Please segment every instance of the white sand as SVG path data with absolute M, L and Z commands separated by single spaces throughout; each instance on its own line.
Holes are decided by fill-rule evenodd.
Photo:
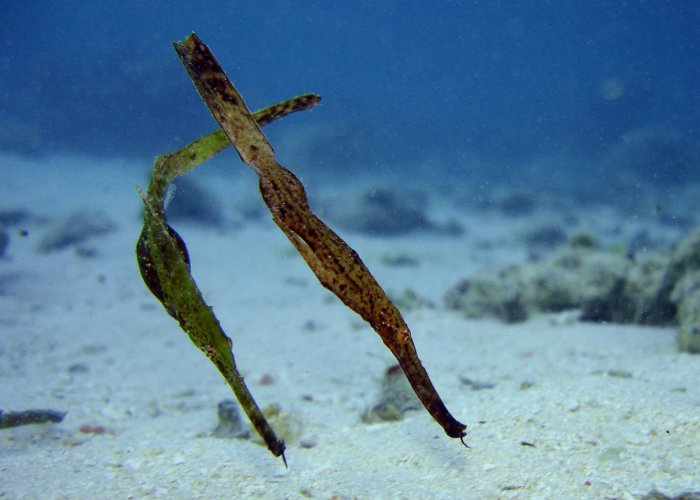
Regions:
M 100 254 L 92 259 L 78 258 L 72 250 L 42 256 L 34 251 L 39 235 L 13 239 L 6 258 L 0 262 L 0 276 L 17 275 L 0 298 L 0 407 L 6 411 L 46 407 L 69 412 L 61 424 L 28 426 L 0 431 L 0 498 L 234 498 L 246 495 L 268 498 L 396 498 L 632 498 L 656 488 L 669 495 L 700 488 L 700 357 L 676 353 L 673 329 L 580 324 L 567 317 L 542 317 L 512 327 L 491 321 L 469 321 L 442 308 L 441 297 L 450 285 L 489 263 L 522 259 L 523 249 L 505 245 L 506 254 L 479 255 L 474 244 L 484 233 L 497 231 L 495 224 L 463 219 L 471 231 L 462 238 L 414 237 L 373 240 L 348 234 L 348 239 L 386 289 L 400 291 L 408 285 L 440 306 L 406 313 L 421 358 L 451 412 L 468 426 L 469 450 L 447 437 L 424 410 L 412 412 L 402 422 L 371 425 L 360 423 L 359 414 L 375 401 L 379 380 L 393 359 L 375 333 L 322 288 L 269 219 L 225 232 L 178 226 L 188 246 L 196 279 L 234 344 L 235 357 L 260 405 L 276 402 L 303 420 L 303 438 L 316 444 L 308 449 L 290 442 L 286 453 L 289 469 L 254 441 L 218 439 L 207 435 L 216 424 L 216 403 L 233 396 L 214 367 L 193 345 L 147 291 L 137 272 L 133 250 L 140 224 L 134 184 L 143 182 L 147 165 L 65 159 L 32 162 L 3 156 L 0 168 L 0 208 L 27 207 L 40 214 L 57 218 L 77 207 L 101 208 L 119 223 L 117 231 L 93 242 Z M 379 261 L 383 253 L 404 251 L 420 258 L 419 268 L 388 268 Z M 474 392 L 459 377 L 494 383 L 494 388 Z M 82 424 L 103 425 L 108 432 L 98 435 L 79 432 Z M 48 167 L 54 174 L 37 184 L 36 171 Z M 272 386 L 257 383 L 264 373 L 275 377 Z M 629 378 L 610 376 L 608 370 L 629 371 Z M 70 366 L 83 364 L 88 372 L 71 374 Z M 512 228 L 500 226 L 506 240 Z M 253 180 L 244 189 L 257 189 Z

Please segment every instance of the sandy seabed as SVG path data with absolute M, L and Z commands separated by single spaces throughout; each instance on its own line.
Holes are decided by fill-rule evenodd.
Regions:
M 468 449 L 446 436 L 425 411 L 412 411 L 401 422 L 367 425 L 359 415 L 376 400 L 381 376 L 394 360 L 375 333 L 320 285 L 269 218 L 223 232 L 194 226 L 178 227 L 190 250 L 194 276 L 232 341 L 237 362 L 259 404 L 277 403 L 302 421 L 301 439 L 287 444 L 288 469 L 253 440 L 213 438 L 218 402 L 233 396 L 216 369 L 192 344 L 146 289 L 138 275 L 133 250 L 140 226 L 136 183 L 143 184 L 148 166 L 65 158 L 32 161 L 6 156 L 0 168 L 1 209 L 26 208 L 51 220 L 77 210 L 101 210 L 117 223 L 115 230 L 91 243 L 97 254 L 86 257 L 71 250 L 42 254 L 36 252 L 38 233 L 13 238 L 0 266 L 0 408 L 6 411 L 48 407 L 67 412 L 64 422 L 0 430 L 0 498 L 331 498 L 636 498 L 656 488 L 668 495 L 700 490 L 700 357 L 676 352 L 674 329 L 578 323 L 573 315 L 541 316 L 517 325 L 466 319 L 442 306 L 442 297 L 449 286 L 484 266 L 522 259 L 523 249 L 509 244 L 510 226 L 463 216 L 466 235 L 444 239 L 425 234 L 381 239 L 348 234 L 348 240 L 387 290 L 399 292 L 408 286 L 437 305 L 405 312 L 424 365 L 451 412 L 468 426 Z M 399 268 L 385 266 L 382 255 L 399 252 L 418 257 L 419 267 Z M 483 258 L 474 243 L 487 230 L 504 244 Z M 490 389 L 474 390 L 464 379 L 493 383 Z M 104 432 L 82 432 L 86 426 L 103 426 Z

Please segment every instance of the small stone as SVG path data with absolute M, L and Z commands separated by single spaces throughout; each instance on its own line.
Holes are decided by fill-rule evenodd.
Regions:
M 217 426 L 213 431 L 213 436 L 219 438 L 244 438 L 248 437 L 249 433 L 243 426 L 239 408 L 237 402 L 232 400 L 222 400 L 218 406 L 218 415 L 219 421 Z
M 302 448 L 304 448 L 308 449 L 313 448 L 317 445 L 317 441 L 313 438 L 309 437 L 305 437 L 301 439 L 299 443 Z
M 460 381 L 464 384 L 468 386 L 473 390 L 477 391 L 478 390 L 490 389 L 495 387 L 495 384 L 490 382 L 474 380 L 463 376 L 461 376 Z
M 382 381 L 379 399 L 372 407 L 366 410 L 361 416 L 361 420 L 366 423 L 390 422 L 401 420 L 406 412 L 410 410 L 415 410 L 420 408 L 420 403 L 418 399 L 406 378 L 404 373 L 398 365 L 394 365 L 387 369 Z
M 630 371 L 616 369 L 612 369 L 607 371 L 607 375 L 614 378 L 621 378 L 628 379 L 633 377 L 633 375 Z
M 73 363 L 75 364 L 71 364 L 68 368 L 68 372 L 72 374 L 80 374 L 87 373 L 89 370 L 89 366 L 84 363 Z
M 79 428 L 79 432 L 86 434 L 91 434 L 100 435 L 106 433 L 106 428 L 102 425 L 82 424 Z

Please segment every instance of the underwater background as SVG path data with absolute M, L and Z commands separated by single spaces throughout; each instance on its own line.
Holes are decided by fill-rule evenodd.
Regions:
M 0 64 L 0 498 L 18 498 L 677 498 L 700 490 L 700 167 L 700 3 L 693 1 L 365 1 L 63 1 L 1 3 Z M 323 96 L 320 104 L 262 128 L 280 161 L 304 183 L 314 213 L 356 250 L 381 287 L 349 287 L 373 308 L 384 291 L 400 311 L 431 381 L 453 417 L 467 426 L 463 444 L 447 437 L 413 393 L 382 337 L 319 283 L 289 241 L 305 246 L 275 225 L 260 197 L 256 174 L 230 149 L 143 201 L 136 188 L 147 188 L 154 159 L 218 128 L 171 46 L 194 32 L 207 44 L 252 111 L 307 92 Z M 284 463 L 270 455 L 247 421 L 216 366 L 183 333 L 166 299 L 152 239 L 165 226 L 152 224 L 148 242 L 138 236 L 158 210 L 143 211 L 163 202 L 179 259 L 186 243 L 185 264 L 233 345 L 237 366 L 265 415 L 287 446 Z M 328 237 L 306 213 L 300 220 L 310 248 L 321 256 Z M 358 267 L 352 251 L 338 267 L 340 295 Z M 280 215 L 296 204 L 281 197 L 271 211 Z
M 435 174 L 460 180 L 516 180 L 526 164 L 538 158 L 567 157 L 571 171 L 539 172 L 544 176 L 572 175 L 590 183 L 605 179 L 611 169 L 634 169 L 643 177 L 671 183 L 700 176 L 688 157 L 697 155 L 700 120 L 700 65 L 696 64 L 700 38 L 700 7 L 693 1 L 614 2 L 538 1 L 477 2 L 459 1 L 252 2 L 214 1 L 199 3 L 110 0 L 92 4 L 76 1 L 48 2 L 7 2 L 3 9 L 0 110 L 0 149 L 41 156 L 59 151 L 109 156 L 151 158 L 213 128 L 213 123 L 181 68 L 170 44 L 194 30 L 208 43 L 254 110 L 298 93 L 312 91 L 324 96 L 322 108 L 297 119 L 310 129 L 305 160 L 323 171 L 372 171 L 378 167 L 402 176 L 426 161 L 439 165 Z M 635 132 L 651 143 L 657 161 L 600 166 L 600 159 Z

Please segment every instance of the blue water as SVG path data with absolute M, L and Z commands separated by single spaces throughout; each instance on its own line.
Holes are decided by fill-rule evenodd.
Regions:
M 322 94 L 324 104 L 311 115 L 294 117 L 296 126 L 320 124 L 335 131 L 330 137 L 321 137 L 307 159 L 321 168 L 392 169 L 403 171 L 430 159 L 449 166 L 455 175 L 509 177 L 513 167 L 536 158 L 562 154 L 594 162 L 605 155 L 628 134 L 643 129 L 660 131 L 661 159 L 643 167 L 642 174 L 668 180 L 698 177 L 694 163 L 700 130 L 700 5 L 697 1 L 601 2 L 558 1 L 450 2 L 392 0 L 351 2 L 330 1 L 202 2 L 148 2 L 132 0 L 100 1 L 8 2 L 3 6 L 0 63 L 0 149 L 35 155 L 63 151 L 112 156 L 149 158 L 175 148 L 215 127 L 181 67 L 170 44 L 194 30 L 210 46 L 253 110 L 304 91 Z M 673 137 L 671 160 L 664 156 L 667 137 Z M 463 158 L 478 158 L 483 170 Z

